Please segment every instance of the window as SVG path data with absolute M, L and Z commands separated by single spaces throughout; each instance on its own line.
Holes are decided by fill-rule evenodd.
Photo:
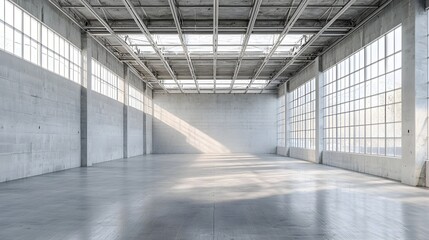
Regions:
M 129 106 L 130 106 L 138 110 L 143 111 L 143 95 L 142 91 L 135 87 L 131 85 L 129 85 Z
M 152 97 L 147 95 L 146 93 L 144 96 L 144 112 L 149 115 L 153 115 L 153 110 Z
M 119 76 L 109 69 L 92 58 L 92 90 L 99 93 L 109 97 L 120 102 L 124 103 L 124 80 L 119 77 Z
M 300 148 L 315 149 L 315 80 L 314 78 L 312 79 L 293 91 L 288 95 L 289 113 L 289 120 L 291 129 L 289 134 L 290 146 Z
M 74 46 L 61 36 L 53 31 L 29 14 L 13 3 L 8 0 L 0 0 L 0 49 L 8 52 L 51 71 L 75 82 L 81 84 L 80 68 L 81 68 L 80 50 Z
M 399 26 L 329 69 L 324 74 L 323 96 L 324 108 L 324 144 L 325 150 L 331 151 L 348 152 L 399 157 L 401 153 L 401 132 L 402 128 L 401 119 L 401 87 L 402 81 L 401 64 L 401 27 Z
M 285 95 L 284 93 L 280 93 L 282 94 L 278 97 L 277 104 L 277 146 L 280 147 L 285 147 L 285 126 L 286 122 L 285 121 Z

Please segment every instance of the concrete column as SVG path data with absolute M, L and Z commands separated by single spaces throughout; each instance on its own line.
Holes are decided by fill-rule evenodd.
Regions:
M 148 102 L 146 102 L 145 109 L 145 146 L 146 154 L 151 154 L 152 152 L 152 128 L 153 108 L 152 93 L 152 89 L 148 87 L 146 87 L 145 91 L 145 95 L 147 98 Z
M 89 149 L 91 149 L 90 143 L 91 129 L 89 125 L 91 118 L 90 110 L 89 110 L 92 99 L 92 87 L 91 83 L 92 63 L 91 64 L 92 56 L 92 38 L 87 34 L 85 33 L 81 35 L 82 49 L 82 58 L 81 65 L 82 63 L 81 77 L 82 81 L 81 94 L 81 167 L 87 167 L 92 166 L 91 159 L 89 155 Z
M 324 132 L 323 128 L 324 124 L 323 119 L 323 106 L 322 95 L 323 80 L 324 82 L 323 76 L 321 60 L 318 56 L 314 61 L 315 67 L 315 96 L 315 132 L 316 130 L 315 136 L 316 140 L 315 147 L 315 163 L 322 163 L 323 159 L 322 158 L 323 149 L 324 145 L 323 140 L 323 136 Z
M 289 104 L 288 97 L 289 99 L 288 86 L 288 82 L 284 83 L 286 84 L 283 84 L 284 89 L 285 101 L 285 153 L 289 158 L 290 141 L 289 143 L 290 137 L 290 130 L 289 111 L 289 107 L 288 102 Z
M 409 1 L 408 8 L 409 13 L 408 18 L 403 22 L 402 29 L 402 127 L 402 154 L 403 162 L 401 175 L 401 179 L 403 183 L 415 186 L 421 186 L 425 184 L 425 179 L 426 175 L 424 166 L 427 159 L 427 138 L 428 134 L 427 123 L 427 98 L 428 94 L 427 90 L 428 70 L 427 58 L 428 54 L 427 27 L 427 13 L 424 7 L 424 1 L 420 0 Z
M 129 100 L 129 75 L 128 68 L 124 63 L 124 70 L 123 68 L 124 74 L 124 95 L 123 114 L 123 158 L 128 158 L 128 120 Z
M 146 133 L 147 135 L 146 124 L 146 105 L 145 107 L 146 101 L 145 97 L 143 99 L 143 154 L 146 155 L 147 153 L 147 138 Z M 144 96 L 146 95 L 146 90 L 148 87 L 145 83 L 144 86 L 143 92 Z

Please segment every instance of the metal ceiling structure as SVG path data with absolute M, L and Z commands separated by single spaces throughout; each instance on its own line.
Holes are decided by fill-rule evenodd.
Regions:
M 49 0 L 58 8 L 112 53 L 121 61 L 133 67 L 156 92 L 181 93 L 273 93 L 281 83 L 285 82 L 310 63 L 317 57 L 364 23 L 388 4 L 390 0 L 120 0 Z

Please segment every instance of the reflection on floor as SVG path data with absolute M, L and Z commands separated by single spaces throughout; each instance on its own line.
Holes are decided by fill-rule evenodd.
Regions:
M 398 239 L 426 239 L 429 235 L 429 190 L 407 186 L 385 179 L 273 155 L 231 155 L 155 155 L 108 162 L 89 168 L 81 168 L 0 184 L 0 239 L 84 239 L 229 239 Z

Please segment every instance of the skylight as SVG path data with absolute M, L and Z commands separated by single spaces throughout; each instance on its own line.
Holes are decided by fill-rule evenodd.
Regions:
M 258 91 L 265 88 L 270 80 L 254 80 L 250 86 L 251 79 L 241 79 L 235 80 L 233 85 L 231 79 L 225 78 L 216 80 L 216 85 L 214 79 L 199 79 L 197 74 L 197 81 L 200 92 L 206 92 L 210 90 L 221 89 L 222 91 L 241 90 L 247 89 L 248 87 L 254 91 Z M 184 34 L 184 41 L 190 54 L 191 60 L 195 56 L 195 62 L 199 60 L 198 56 L 206 56 L 202 59 L 210 58 L 213 53 L 213 34 Z M 246 56 L 261 58 L 271 50 L 273 46 L 279 38 L 279 34 L 252 34 L 249 39 L 246 49 Z M 227 56 L 230 58 L 239 57 L 239 52 L 243 49 L 244 34 L 218 34 L 218 57 Z M 185 60 L 182 44 L 177 34 L 155 34 L 153 37 L 158 47 L 162 53 L 169 54 L 165 57 L 176 54 Z M 285 37 L 274 53 L 285 55 L 292 54 L 297 51 L 310 39 L 311 35 L 294 34 L 290 34 Z M 123 36 L 127 43 L 131 45 L 137 51 L 143 54 L 155 54 L 154 50 L 145 36 L 141 34 L 133 35 Z M 185 89 L 189 92 L 197 89 L 195 81 L 189 77 L 182 80 L 177 80 L 181 88 Z M 177 84 L 174 80 L 169 79 L 161 81 L 167 89 L 175 91 L 179 88 Z M 239 77 L 243 77 L 239 72 Z
M 222 34 L 218 35 L 218 45 L 240 45 L 243 43 L 243 39 L 244 35 L 240 34 Z
M 213 36 L 210 34 L 186 34 L 185 36 L 184 34 L 187 44 L 188 45 L 212 45 L 213 41 Z
M 153 37 L 158 45 L 179 45 L 180 47 L 181 43 L 179 37 L 177 34 L 154 34 Z

